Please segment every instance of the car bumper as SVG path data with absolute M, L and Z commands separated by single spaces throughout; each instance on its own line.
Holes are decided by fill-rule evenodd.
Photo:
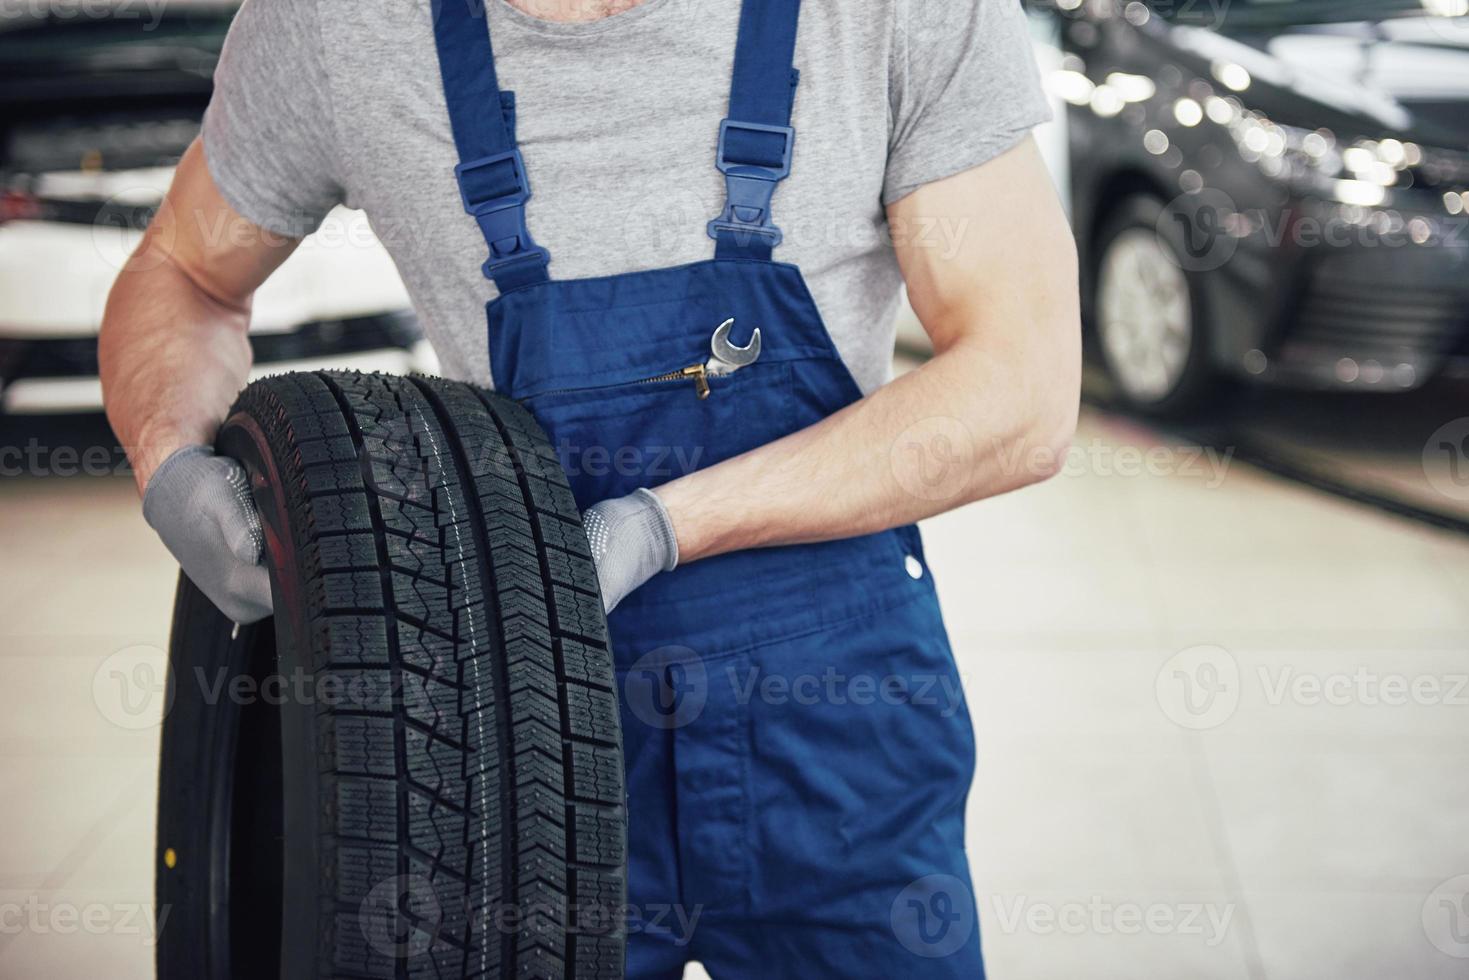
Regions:
M 70 208 L 53 208 L 49 217 L 0 223 L 0 412 L 21 414 L 95 411 L 101 406 L 95 339 L 111 286 L 141 239 L 140 220 L 110 220 L 112 200 L 155 200 L 167 185 L 170 170 L 163 170 L 70 175 L 64 190 L 77 198 Z M 389 255 L 375 237 L 363 213 L 339 207 L 329 214 L 319 233 L 308 237 L 256 293 L 252 303 L 250 335 L 257 375 L 320 367 L 432 372 L 436 366 Z
M 1387 240 L 1364 232 L 1335 245 L 1314 239 L 1284 243 L 1242 242 L 1238 255 L 1208 285 L 1217 323 L 1236 326 L 1216 338 L 1218 363 L 1255 381 L 1291 387 L 1373 391 L 1403 391 L 1418 388 L 1436 376 L 1462 373 L 1469 364 L 1469 242 L 1461 233 L 1417 245 L 1403 236 Z M 1301 202 L 1298 213 L 1310 213 L 1320 202 Z
M 1296 384 L 1362 389 L 1401 390 L 1415 389 L 1441 373 L 1459 371 L 1461 359 L 1469 352 L 1469 273 L 1461 255 L 1413 247 L 1416 254 L 1389 256 L 1364 250 L 1331 256 L 1308 271 L 1288 329 L 1282 335 L 1274 359 L 1278 379 Z

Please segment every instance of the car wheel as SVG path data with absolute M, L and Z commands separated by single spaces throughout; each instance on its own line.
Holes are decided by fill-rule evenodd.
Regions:
M 237 629 L 187 580 L 180 582 L 170 649 L 170 708 L 163 729 L 158 834 L 157 898 L 162 928 L 156 963 L 162 980 L 351 977 L 620 978 L 623 974 L 626 816 L 619 721 L 611 657 L 594 565 L 563 470 L 533 418 L 514 402 L 467 385 L 431 379 L 318 371 L 258 381 L 243 392 L 219 436 L 218 448 L 244 463 L 262 516 L 275 605 L 274 619 Z
M 1095 311 L 1100 351 L 1109 375 L 1125 402 L 1136 409 L 1159 415 L 1183 415 L 1199 407 L 1213 390 L 1215 377 L 1208 359 L 1208 322 L 1197 283 L 1185 267 L 1181 230 L 1172 222 L 1162 221 L 1164 204 L 1153 197 L 1137 195 L 1123 202 L 1104 226 L 1097 243 Z

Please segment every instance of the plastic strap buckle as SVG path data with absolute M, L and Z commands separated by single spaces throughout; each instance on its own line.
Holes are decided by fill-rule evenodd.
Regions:
M 549 251 L 536 245 L 529 232 L 525 216 L 525 206 L 531 195 L 523 159 L 518 149 L 461 163 L 454 168 L 465 210 L 476 218 L 490 249 L 490 257 L 483 265 L 484 274 L 494 280 L 500 270 L 512 264 L 532 261 L 544 264 L 549 263 Z M 507 165 L 515 188 L 508 193 L 477 197 L 474 192 L 474 172 Z M 488 183 L 488 174 L 480 181 Z M 501 185 L 500 180 L 490 186 Z
M 781 244 L 784 234 L 771 221 L 771 205 L 776 186 L 790 173 L 794 139 L 794 127 L 739 122 L 726 118 L 721 123 L 717 155 L 717 168 L 725 174 L 727 186 L 727 203 L 720 217 L 709 222 L 708 235 L 717 240 L 722 232 L 736 236 L 736 241 L 743 243 L 752 238 L 766 239 L 772 248 Z M 732 161 L 727 155 L 727 141 L 731 130 L 783 136 L 781 163 L 777 166 Z

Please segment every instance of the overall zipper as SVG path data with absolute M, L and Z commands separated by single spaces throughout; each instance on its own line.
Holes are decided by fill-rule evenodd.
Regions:
M 695 364 L 681 369 L 634 382 L 636 384 L 651 384 L 666 383 L 690 379 L 694 381 L 696 393 L 699 399 L 703 400 L 709 397 L 711 390 L 708 380 L 708 372 L 705 364 Z
M 561 388 L 539 393 L 536 397 L 564 393 L 604 390 L 632 385 L 643 385 L 669 383 L 692 379 L 698 399 L 705 400 L 711 395 L 710 376 L 727 376 L 756 361 L 760 353 L 761 333 L 756 327 L 747 347 L 735 347 L 728 342 L 728 335 L 735 321 L 731 317 L 717 328 L 711 340 L 712 357 L 705 362 L 692 364 L 683 368 L 632 381 L 576 388 Z
M 711 390 L 708 380 L 710 374 L 705 364 L 694 364 L 681 369 L 633 381 L 583 387 L 568 387 L 548 390 L 529 397 L 536 398 L 551 395 L 570 393 L 578 393 L 624 387 L 632 385 L 643 385 L 669 383 L 692 379 L 699 399 L 703 400 L 709 397 Z

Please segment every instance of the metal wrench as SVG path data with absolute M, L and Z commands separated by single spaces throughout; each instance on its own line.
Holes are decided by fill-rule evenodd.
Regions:
M 712 356 L 704 365 L 705 372 L 712 376 L 721 376 L 729 374 L 756 361 L 761 354 L 761 333 L 759 328 L 755 329 L 748 344 L 743 347 L 734 346 L 728 338 L 736 319 L 730 318 L 718 327 L 711 338 L 711 348 Z

